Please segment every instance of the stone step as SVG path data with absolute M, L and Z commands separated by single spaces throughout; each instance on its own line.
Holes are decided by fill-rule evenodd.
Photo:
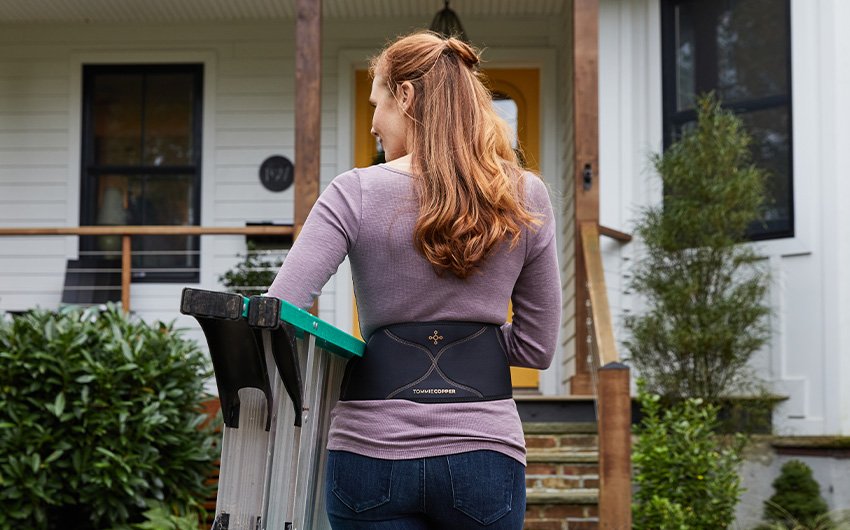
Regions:
M 577 451 L 582 450 L 595 450 L 598 446 L 598 437 L 594 434 L 568 434 L 564 435 L 554 434 L 525 434 L 526 447 L 529 451 L 534 450 L 561 450 L 572 449 Z
M 598 526 L 598 490 L 593 488 L 566 490 L 547 488 L 528 488 L 527 493 L 527 504 L 524 530 L 596 530 Z
M 599 493 L 597 488 L 588 488 L 565 490 L 554 488 L 527 488 L 527 504 L 534 505 L 542 504 L 547 505 L 570 505 L 595 506 L 598 502 L 598 497 Z
M 527 488 L 544 489 L 579 490 L 597 488 L 599 484 L 599 459 L 597 451 L 565 451 L 530 451 L 527 456 L 526 479 Z
M 598 463 L 599 459 L 599 453 L 595 450 L 580 450 L 563 449 L 559 450 L 529 450 L 526 457 L 528 463 L 575 463 L 579 464 L 592 463 Z

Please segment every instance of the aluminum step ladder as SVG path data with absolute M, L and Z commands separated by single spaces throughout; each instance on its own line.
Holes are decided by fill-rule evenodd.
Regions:
M 365 343 L 303 310 L 276 298 L 257 296 L 249 298 L 236 294 L 185 288 L 181 300 L 181 313 L 195 317 L 204 332 L 212 359 L 224 423 L 219 481 L 213 530 L 320 530 L 331 529 L 324 508 L 324 477 L 330 412 L 338 398 L 346 358 L 363 355 Z

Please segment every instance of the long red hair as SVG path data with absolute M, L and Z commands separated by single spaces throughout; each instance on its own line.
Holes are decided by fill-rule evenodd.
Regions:
M 465 279 L 479 267 L 496 245 L 508 238 L 512 247 L 517 244 L 523 228 L 540 224 L 523 203 L 523 171 L 511 143 L 511 134 L 507 124 L 494 112 L 491 93 L 484 84 L 478 71 L 479 55 L 471 46 L 456 38 L 445 39 L 431 32 L 420 32 L 399 38 L 372 61 L 371 74 L 382 76 L 392 94 L 397 95 L 401 83 L 410 82 L 414 88 L 413 103 L 407 112 L 411 129 L 411 168 L 415 178 L 419 212 L 414 229 L 414 244 L 440 275 L 446 271 Z

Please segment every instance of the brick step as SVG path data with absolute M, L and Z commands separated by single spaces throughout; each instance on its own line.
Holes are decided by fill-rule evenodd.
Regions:
M 528 422 L 523 424 L 528 451 L 526 473 L 527 495 L 527 506 L 524 530 L 596 530 L 598 526 L 598 509 L 599 461 L 597 427 L 595 423 L 539 422 Z
M 526 446 L 529 452 L 540 450 L 551 450 L 558 451 L 562 450 L 591 451 L 598 449 L 598 436 L 596 432 L 596 424 L 592 423 L 575 424 L 567 423 L 524 423 L 523 427 L 525 435 Z
M 527 504 L 532 505 L 570 505 L 595 506 L 598 502 L 598 488 L 586 488 L 565 490 L 554 488 L 527 488 Z
M 597 451 L 562 451 L 530 451 L 527 456 L 526 479 L 527 488 L 541 488 L 566 490 L 599 488 L 599 459 Z
M 598 490 L 594 488 L 566 490 L 543 488 L 528 488 L 527 493 L 527 504 L 524 530 L 596 530 L 598 526 Z

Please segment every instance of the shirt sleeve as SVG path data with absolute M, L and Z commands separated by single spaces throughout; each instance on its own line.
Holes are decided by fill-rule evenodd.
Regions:
M 356 243 L 361 221 L 361 191 L 359 175 L 355 169 L 337 176 L 321 195 L 311 210 L 299 235 L 288 253 L 267 294 L 287 301 L 303 309 L 309 309 L 327 282 Z
M 512 322 L 502 326 L 510 365 L 540 369 L 548 368 L 554 355 L 561 318 L 561 290 L 555 233 L 555 223 L 552 207 L 545 184 L 538 177 L 525 177 L 533 179 L 528 195 L 532 211 L 538 211 L 542 224 L 535 230 L 531 229 L 526 233 L 527 243 L 525 262 L 512 292 L 513 317 Z

